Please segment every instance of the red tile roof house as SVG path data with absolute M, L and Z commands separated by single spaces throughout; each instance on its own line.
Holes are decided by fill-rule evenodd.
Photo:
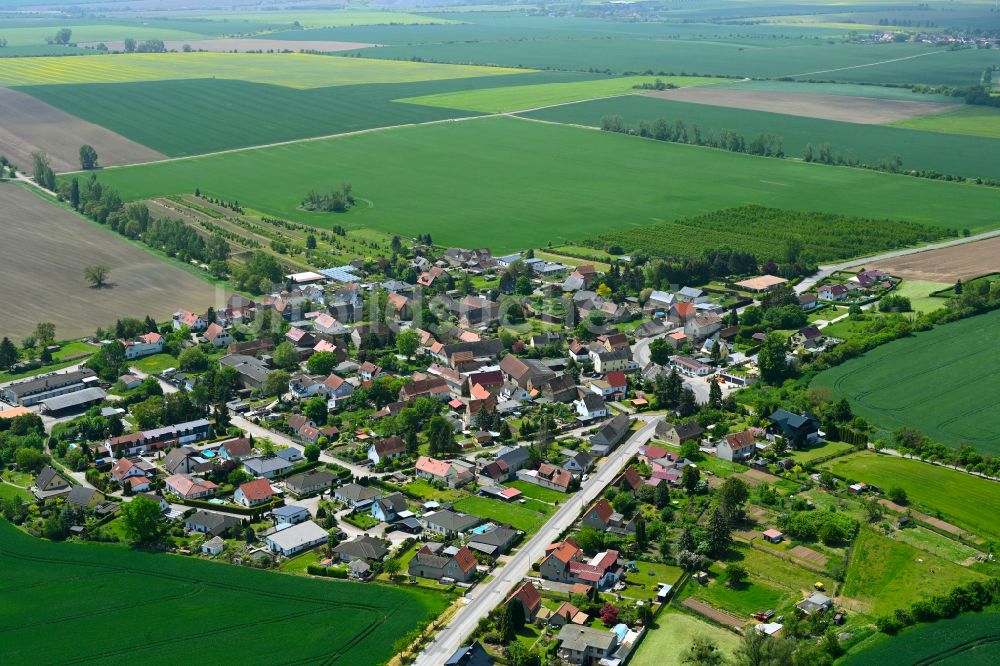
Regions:
M 753 456 L 756 451 L 756 444 L 754 435 L 749 429 L 741 432 L 732 434 L 727 434 L 717 445 L 716 450 L 716 454 L 719 458 L 730 461 L 739 461 Z
M 214 322 L 207 327 L 203 337 L 215 347 L 229 346 L 234 340 L 233 336 L 221 326 Z
M 182 499 L 195 499 L 210 496 L 217 490 L 217 486 L 210 481 L 194 478 L 186 474 L 177 474 L 166 478 L 165 483 L 168 490 Z
M 541 606 L 541 595 L 530 581 L 522 584 L 506 601 L 507 604 L 516 602 L 521 604 L 524 612 L 524 616 L 529 622 L 533 621 L 537 613 Z
M 540 563 L 539 572 L 543 579 L 566 583 L 575 582 L 570 575 L 570 564 L 582 557 L 582 552 L 571 538 L 565 539 L 567 540 L 546 546 L 546 554 Z
M 247 438 L 238 438 L 221 443 L 223 444 L 220 447 L 220 456 L 224 459 L 238 461 L 250 456 L 252 451 L 252 446 Z
M 152 332 L 139 336 L 136 340 L 122 341 L 125 348 L 125 358 L 129 360 L 145 356 L 162 352 L 163 348 L 163 336 L 156 332 Z
M 126 480 L 132 477 L 138 477 L 147 478 L 146 472 L 136 465 L 128 458 L 123 457 L 118 459 L 110 471 L 111 478 L 120 483 L 124 484 Z
M 643 483 L 642 479 L 633 467 L 629 466 L 613 481 L 612 485 L 620 489 L 637 490 Z
M 605 498 L 600 498 L 584 513 L 581 522 L 584 527 L 589 527 L 601 531 L 605 531 L 610 527 L 614 510 Z
M 569 574 L 572 582 L 578 582 L 592 585 L 600 589 L 614 584 L 622 573 L 622 569 L 618 562 L 619 552 L 614 550 L 607 550 L 594 556 L 591 560 L 585 562 L 577 560 L 569 563 Z
M 234 495 L 234 502 L 246 507 L 252 507 L 267 503 L 273 496 L 277 494 L 271 487 L 269 481 L 265 478 L 260 478 L 242 484 L 236 491 Z
M 438 460 L 427 456 L 419 456 L 415 468 L 416 476 L 444 484 L 451 488 L 456 488 L 474 480 L 473 474 L 467 470 L 462 469 L 445 461 Z
M 410 561 L 408 567 L 408 573 L 413 576 L 438 580 L 448 578 L 457 582 L 465 583 L 469 582 L 475 577 L 477 562 L 469 547 L 463 547 L 450 555 L 435 553 L 425 544 L 414 556 Z
M 619 396 L 625 396 L 627 389 L 627 379 L 625 373 L 622 371 L 614 371 L 606 373 L 605 381 L 610 385 L 614 393 Z
M 518 470 L 517 475 L 518 479 L 530 483 L 562 492 L 568 492 L 570 483 L 573 477 L 569 471 L 548 463 L 542 463 L 537 470 Z
M 323 382 L 321 392 L 325 394 L 328 400 L 328 410 L 333 411 L 337 411 L 341 403 L 352 396 L 355 388 L 352 384 L 335 374 L 331 374 Z
M 377 441 L 371 445 L 368 451 L 368 458 L 375 464 L 400 456 L 406 453 L 406 445 L 402 438 L 394 436 Z

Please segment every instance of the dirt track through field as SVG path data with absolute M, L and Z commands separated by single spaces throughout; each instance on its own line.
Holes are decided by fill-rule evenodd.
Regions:
M 943 248 L 875 262 L 866 267 L 884 270 L 896 276 L 908 279 L 950 283 L 960 279 L 966 280 L 1000 270 L 1000 235 L 992 238 L 961 245 Z
M 0 88 L 0 155 L 4 155 L 22 171 L 32 173 L 32 152 L 41 151 L 49 155 L 51 167 L 58 173 L 80 169 L 79 150 L 82 144 L 89 144 L 96 149 L 101 167 L 152 161 L 164 159 L 165 155 L 97 125 L 85 121 L 19 91 Z
M 960 105 L 886 99 L 805 93 L 788 93 L 765 91 L 725 89 L 709 86 L 676 89 L 650 93 L 645 95 L 669 100 L 784 114 L 805 117 L 863 124 L 882 124 L 946 111 L 956 108 Z
M 977 537 L 959 527 L 945 521 L 913 510 L 884 498 L 879 500 L 879 503 L 893 511 L 902 514 L 909 513 L 913 518 L 941 530 L 967 539 L 973 540 Z
M 703 602 L 693 598 L 687 598 L 682 602 L 685 607 L 718 623 L 731 627 L 740 633 L 747 622 L 734 615 Z
M 787 552 L 794 557 L 802 559 L 816 564 L 825 567 L 828 561 L 828 556 L 824 554 L 804 546 L 795 546 Z
M 0 184 L 0 281 L 0 310 L 5 314 L 0 320 L 0 337 L 9 336 L 17 340 L 30 333 L 39 321 L 55 322 L 57 336 L 61 339 L 92 334 L 98 326 L 110 326 L 120 317 L 150 315 L 162 322 L 180 307 L 198 311 L 210 305 L 224 305 L 224 292 L 217 297 L 214 286 L 58 206 L 17 185 Z M 84 267 L 98 264 L 109 267 L 110 288 L 92 289 L 84 279 Z
M 229 39 L 181 40 L 165 40 L 164 45 L 167 50 L 181 51 L 186 44 L 196 51 L 222 52 L 285 51 L 298 52 L 302 50 L 325 52 L 336 52 L 378 46 L 374 44 L 337 41 L 308 41 L 235 38 Z M 78 45 L 85 47 L 93 47 L 100 43 L 104 43 L 109 49 L 119 51 L 124 49 L 124 40 L 112 40 L 103 42 L 84 42 Z

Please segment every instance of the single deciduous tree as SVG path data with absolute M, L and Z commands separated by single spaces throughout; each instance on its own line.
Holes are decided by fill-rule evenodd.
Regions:
M 105 266 L 99 265 L 85 267 L 84 272 L 85 279 L 95 288 L 99 288 L 105 285 L 109 274 L 109 269 Z
M 79 156 L 81 167 L 82 169 L 87 170 L 96 169 L 98 166 L 98 155 L 96 150 L 89 144 L 83 144 L 79 150 Z

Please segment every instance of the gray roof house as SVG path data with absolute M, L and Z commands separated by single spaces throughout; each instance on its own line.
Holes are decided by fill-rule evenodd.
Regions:
M 199 510 L 184 520 L 186 529 L 215 536 L 219 536 L 240 523 L 237 518 L 227 515 L 203 510 Z
M 350 483 L 337 488 L 334 492 L 335 499 L 349 505 L 354 508 L 358 508 L 370 505 L 374 500 L 383 494 L 379 489 L 360 485 L 354 483 Z
M 264 458 L 248 458 L 243 461 L 243 469 L 247 472 L 258 478 L 265 478 L 270 479 L 292 468 L 292 464 L 283 458 L 275 456 Z
M 51 466 L 46 465 L 36 477 L 34 486 L 32 491 L 37 499 L 42 500 L 51 498 L 67 496 L 71 492 L 72 487 L 68 480 L 55 471 Z
M 559 645 L 558 654 L 564 660 L 573 664 L 585 664 L 594 663 L 611 655 L 617 646 L 617 636 L 614 632 L 604 629 L 597 629 L 570 623 L 563 626 L 558 635 Z
M 342 561 L 349 562 L 360 559 L 367 561 L 381 561 L 389 551 L 383 542 L 367 535 L 363 535 L 351 540 L 347 541 L 341 543 L 333 549 Z
M 337 478 L 333 473 L 323 470 L 311 470 L 306 472 L 294 475 L 289 477 L 284 481 L 286 489 L 293 494 L 297 496 L 301 496 L 330 489 Z
M 498 526 L 493 529 L 481 534 L 474 534 L 469 537 L 466 544 L 471 550 L 477 551 L 493 557 L 507 552 L 517 538 L 518 531 L 505 527 Z
M 616 447 L 628 432 L 631 426 L 631 422 L 628 416 L 624 414 L 619 414 L 609 421 L 590 437 L 591 449 L 592 456 L 604 456 Z
M 468 531 L 484 522 L 482 518 L 468 514 L 455 512 L 449 509 L 444 509 L 423 517 L 427 529 L 444 535 L 448 537 L 454 537 L 460 533 Z

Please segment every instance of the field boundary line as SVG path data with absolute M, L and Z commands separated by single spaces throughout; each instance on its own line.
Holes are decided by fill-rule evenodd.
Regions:
M 784 75 L 790 77 L 797 77 L 856 69 L 870 67 L 896 62 L 934 55 L 946 52 L 947 51 L 932 51 L 924 53 L 916 54 L 899 58 L 891 59 L 875 62 L 817 71 L 795 74 Z

